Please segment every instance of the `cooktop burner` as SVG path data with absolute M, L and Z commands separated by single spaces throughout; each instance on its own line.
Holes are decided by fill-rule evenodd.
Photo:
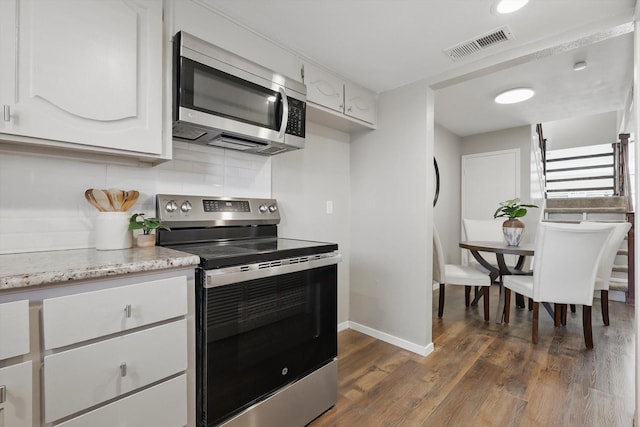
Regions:
M 235 265 L 270 261 L 287 258 L 313 255 L 335 251 L 339 248 L 337 244 L 292 239 L 276 238 L 275 239 L 247 241 L 215 242 L 175 245 L 170 245 L 171 248 L 199 256 L 201 260 L 200 267 L 204 269 L 216 269 Z

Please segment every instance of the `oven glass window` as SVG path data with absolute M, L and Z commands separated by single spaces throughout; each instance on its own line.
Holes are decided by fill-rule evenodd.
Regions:
M 278 130 L 282 121 L 282 98 L 279 92 L 266 88 L 182 57 L 181 80 L 181 105 L 185 107 L 274 130 Z
M 214 425 L 251 405 L 264 396 L 326 364 L 337 356 L 337 321 L 336 298 L 337 267 L 332 265 L 324 267 L 212 288 L 202 288 L 203 305 L 198 304 L 201 308 L 201 347 L 198 377 L 203 379 L 200 407 L 207 413 L 201 414 L 207 425 Z

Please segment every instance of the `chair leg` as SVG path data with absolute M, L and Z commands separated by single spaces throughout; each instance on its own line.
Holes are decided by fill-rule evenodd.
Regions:
M 468 307 L 470 306 L 470 298 L 471 286 L 465 286 L 465 306 Z
M 532 298 L 528 298 L 528 307 L 529 311 L 532 311 L 533 309 L 533 300 Z
M 489 308 L 490 296 L 489 289 L 490 291 L 490 286 L 485 286 L 483 287 L 484 297 L 483 295 L 484 303 L 484 319 L 485 321 L 489 321 Z
M 605 326 L 609 326 L 610 324 L 609 316 L 608 303 L 608 290 L 601 290 L 601 307 L 603 322 Z
M 537 344 L 538 342 L 538 331 L 539 309 L 539 302 L 535 301 L 533 303 L 533 312 L 532 333 L 532 343 Z
M 558 328 L 561 324 L 562 309 L 562 305 L 557 303 L 554 303 L 554 326 Z
M 504 288 L 505 297 L 504 316 L 504 321 L 507 325 L 509 322 L 510 306 L 511 294 L 511 290 L 508 288 Z
M 576 305 L 574 304 L 570 304 L 570 308 L 572 313 L 575 313 L 576 311 Z
M 561 322 L 562 326 L 566 326 L 567 324 L 567 315 L 568 311 L 567 304 L 562 304 L 561 309 Z
M 588 349 L 593 349 L 592 325 L 591 316 L 591 306 L 583 305 L 583 322 L 584 336 L 585 344 Z
M 439 297 L 438 312 L 438 316 L 440 319 L 443 315 L 444 304 L 445 294 L 445 285 L 441 283 L 439 286 Z

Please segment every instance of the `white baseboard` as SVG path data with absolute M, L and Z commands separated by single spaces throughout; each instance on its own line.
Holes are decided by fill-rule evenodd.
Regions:
M 344 330 L 349 329 L 349 321 L 344 321 L 346 322 L 339 323 L 337 326 L 337 331 L 340 332 Z
M 374 329 L 351 321 L 348 322 L 343 322 L 339 326 L 339 330 L 342 325 L 348 323 L 348 328 L 352 329 L 370 336 L 393 345 L 418 354 L 422 356 L 427 356 L 435 350 L 432 342 L 425 346 L 422 346 L 414 343 Z

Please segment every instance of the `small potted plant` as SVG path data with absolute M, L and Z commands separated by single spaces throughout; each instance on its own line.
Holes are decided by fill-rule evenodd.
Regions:
M 516 198 L 499 203 L 500 205 L 494 214 L 494 218 L 505 217 L 508 219 L 503 223 L 503 233 L 506 241 L 509 246 L 518 246 L 524 234 L 524 223 L 518 219 L 524 217 L 527 213 L 527 208 L 538 208 L 538 206 L 531 204 L 526 204 L 520 203 L 520 198 Z
M 151 234 L 152 231 L 161 228 L 170 231 L 169 227 L 161 223 L 160 219 L 156 218 L 145 218 L 145 213 L 135 213 L 130 217 L 129 224 L 129 230 L 143 230 L 143 234 L 136 237 L 136 245 L 139 247 L 145 247 L 154 246 L 156 241 L 155 234 Z

